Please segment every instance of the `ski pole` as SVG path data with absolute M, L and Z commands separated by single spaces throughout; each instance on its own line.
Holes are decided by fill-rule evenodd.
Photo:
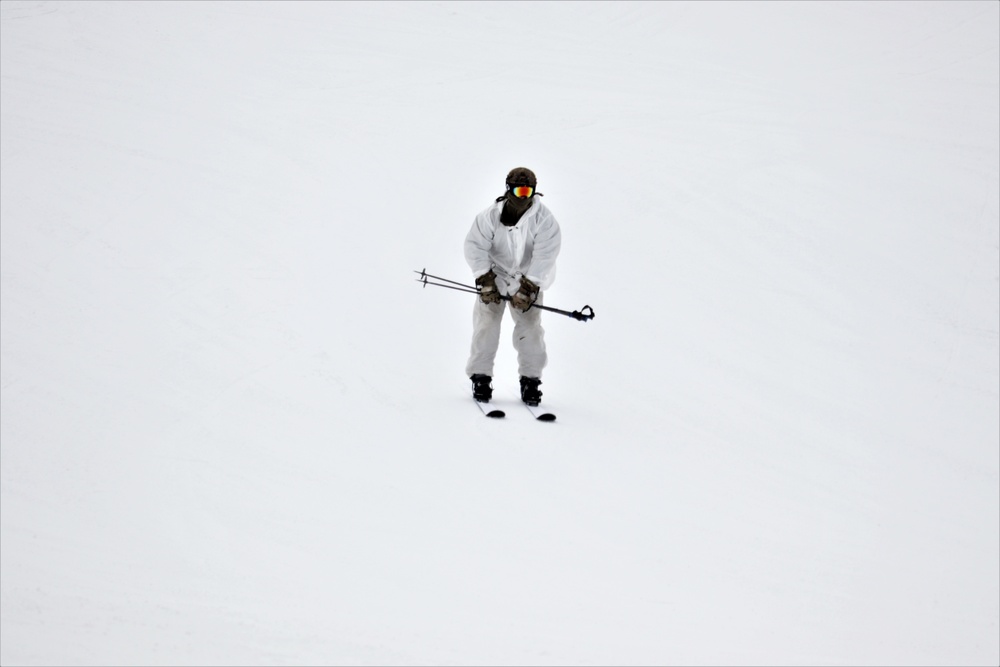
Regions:
M 421 277 L 416 280 L 425 287 L 429 285 L 443 287 L 453 290 L 481 294 L 478 288 L 435 276 L 427 274 L 423 271 L 419 272 L 415 271 L 413 272 L 420 274 Z M 428 278 L 444 281 L 452 284 L 448 285 L 434 282 L 429 282 Z
M 413 272 L 421 276 L 416 280 L 426 286 L 436 286 L 479 295 L 481 290 L 472 286 L 429 274 L 425 270 Z M 567 316 L 577 320 L 586 322 L 594 318 L 595 314 L 590 306 L 586 305 L 578 311 L 568 311 L 534 303 L 529 308 L 535 308 Z M 505 295 L 500 295 L 501 300 L 510 301 L 512 297 Z M 443 281 L 443 283 L 431 282 L 427 279 Z
M 478 292 L 478 288 L 444 278 L 428 274 L 427 275 L 425 270 L 419 272 L 415 271 L 413 272 L 420 274 L 421 278 L 419 281 L 425 283 L 427 278 L 438 280 L 469 289 Z M 430 284 L 434 283 L 426 283 Z
M 539 308 L 543 310 L 560 314 L 570 317 L 577 320 L 586 322 L 594 318 L 594 310 L 588 305 L 583 306 L 580 311 L 572 311 L 572 312 L 533 303 L 529 308 Z M 503 297 L 508 301 L 511 297 Z

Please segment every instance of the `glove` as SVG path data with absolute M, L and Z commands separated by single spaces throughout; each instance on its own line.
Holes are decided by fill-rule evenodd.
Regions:
M 497 303 L 502 300 L 495 281 L 497 275 L 491 270 L 476 279 L 475 283 L 480 292 L 480 299 L 483 303 L 488 304 Z
M 525 277 L 522 277 L 519 290 L 511 298 L 511 302 L 514 307 L 523 312 L 528 310 L 537 298 L 539 287 Z

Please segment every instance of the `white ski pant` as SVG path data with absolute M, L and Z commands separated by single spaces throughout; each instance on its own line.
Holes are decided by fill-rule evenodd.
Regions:
M 494 373 L 494 361 L 498 349 L 504 310 L 508 308 L 514 321 L 513 343 L 518 359 L 519 375 L 527 377 L 540 378 L 543 369 L 547 363 L 547 355 L 544 340 L 544 331 L 541 325 L 541 309 L 531 308 L 524 312 L 515 308 L 507 301 L 491 304 L 486 304 L 476 298 L 473 313 L 473 332 L 470 355 L 466 369 L 466 375 L 483 374 L 492 377 Z M 542 294 L 539 293 L 536 303 L 542 304 Z

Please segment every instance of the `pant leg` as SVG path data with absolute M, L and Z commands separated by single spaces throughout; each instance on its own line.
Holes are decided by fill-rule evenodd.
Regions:
M 544 330 L 541 324 L 541 309 L 531 308 L 524 313 L 510 305 L 510 310 L 514 320 L 513 344 L 518 356 L 519 375 L 527 377 L 541 378 L 542 371 L 547 363 L 547 354 L 544 339 Z M 536 303 L 542 304 L 542 293 L 539 292 Z
M 477 298 L 474 305 L 473 316 L 473 332 L 470 353 L 466 368 L 466 375 L 483 374 L 492 377 L 495 357 L 498 349 L 503 314 L 506 303 L 502 302 L 487 305 Z

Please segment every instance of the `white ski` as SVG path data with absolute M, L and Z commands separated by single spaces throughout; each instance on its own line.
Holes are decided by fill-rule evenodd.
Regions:
M 504 411 L 499 409 L 494 408 L 488 403 L 481 402 L 473 398 L 472 400 L 477 404 L 485 416 L 492 418 L 503 418 L 506 416 Z
M 556 420 L 556 415 L 548 410 L 548 409 L 540 405 L 534 406 L 524 403 L 525 406 L 530 413 L 539 421 L 551 422 Z

